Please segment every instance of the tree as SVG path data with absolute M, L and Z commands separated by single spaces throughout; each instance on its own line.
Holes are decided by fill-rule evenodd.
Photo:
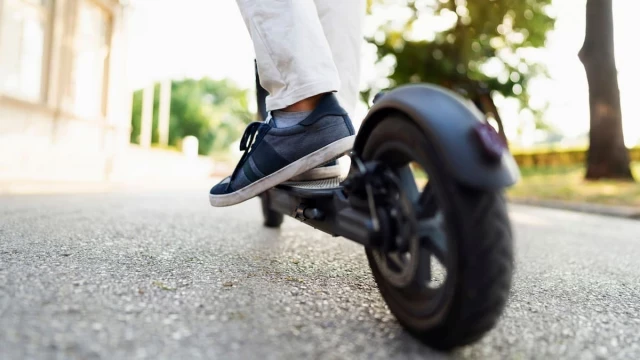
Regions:
M 620 97 L 614 51 L 614 40 L 612 0 L 588 0 L 586 7 L 586 30 L 584 43 L 579 53 L 579 57 L 585 68 L 589 89 L 590 123 L 589 139 L 590 143 L 587 156 L 587 166 L 586 179 L 592 180 L 603 179 L 614 179 L 633 180 L 633 176 L 630 170 L 630 157 L 624 142 L 621 113 Z
M 249 112 L 248 107 L 249 95 L 247 90 L 237 88 L 234 84 L 226 80 L 214 80 L 207 78 L 198 80 L 188 79 L 172 82 L 170 113 L 169 146 L 177 146 L 185 136 L 193 135 L 199 139 L 199 153 L 203 155 L 219 151 L 226 151 L 231 144 L 239 138 L 247 124 L 254 120 L 254 115 Z M 131 142 L 138 143 L 140 130 L 140 118 L 142 99 L 141 91 L 136 91 L 134 95 Z M 152 143 L 158 143 L 157 121 L 159 92 L 156 88 L 154 100 L 154 115 L 152 131 Z
M 402 7 L 409 9 L 407 19 L 402 26 L 396 26 L 396 19 L 389 19 L 369 41 L 378 47 L 378 62 L 394 62 L 395 67 L 389 76 L 389 87 L 406 83 L 427 82 L 458 90 L 472 99 L 477 105 L 483 105 L 499 119 L 497 112 L 493 106 L 486 103 L 496 91 L 506 97 L 517 97 L 523 105 L 528 104 L 527 81 L 535 76 L 547 73 L 543 66 L 530 60 L 526 55 L 528 50 L 544 46 L 547 31 L 553 28 L 555 21 L 547 10 L 551 0 L 522 1 L 508 0 L 477 1 L 463 0 L 441 0 L 437 1 L 413 0 L 377 0 L 378 6 L 383 8 Z M 372 91 L 373 87 L 363 93 L 364 100 L 368 102 Z M 441 29 L 428 29 L 430 23 L 438 23 Z M 427 29 L 419 32 L 420 26 Z

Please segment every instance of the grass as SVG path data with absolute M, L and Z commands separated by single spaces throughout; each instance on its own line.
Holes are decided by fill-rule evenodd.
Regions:
M 631 165 L 637 182 L 604 181 L 588 182 L 584 180 L 584 166 L 536 169 L 526 168 L 521 169 L 522 178 L 518 184 L 508 190 L 508 195 L 513 198 L 556 200 L 596 203 L 600 204 L 634 206 L 640 207 L 640 169 L 640 162 L 636 162 Z

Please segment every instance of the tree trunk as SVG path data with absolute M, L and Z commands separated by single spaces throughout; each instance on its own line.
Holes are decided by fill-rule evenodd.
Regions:
M 614 51 L 612 0 L 587 0 L 586 17 L 586 33 L 583 46 L 579 53 L 579 57 L 585 68 L 589 87 L 590 122 L 589 147 L 587 158 L 587 166 L 586 179 L 592 180 L 603 179 L 617 179 L 634 180 L 629 166 L 630 160 L 628 150 L 625 146 L 622 127 L 620 97 Z
M 489 92 L 479 94 L 479 102 L 482 104 L 482 108 L 485 114 L 491 113 L 496 121 L 498 125 L 498 132 L 501 137 L 504 141 L 508 148 L 508 139 L 507 139 L 502 120 L 500 116 L 497 108 Z

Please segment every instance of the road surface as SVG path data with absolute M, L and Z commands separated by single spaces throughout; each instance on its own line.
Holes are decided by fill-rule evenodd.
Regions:
M 281 231 L 262 228 L 258 203 L 255 199 L 237 207 L 214 209 L 209 207 L 206 192 L 137 193 L 0 197 L 0 359 L 138 359 L 415 359 L 420 358 L 451 359 L 640 359 L 640 222 L 514 205 L 510 209 L 517 241 L 517 269 L 510 303 L 499 325 L 480 342 L 448 354 L 435 352 L 417 343 L 401 329 L 387 310 L 371 278 L 362 248 L 341 238 L 332 238 L 287 218 Z

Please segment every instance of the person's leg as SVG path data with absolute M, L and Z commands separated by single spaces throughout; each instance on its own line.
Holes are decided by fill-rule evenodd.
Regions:
M 340 102 L 350 115 L 354 113 L 359 97 L 359 90 L 361 71 L 361 52 L 363 37 L 363 27 L 366 10 L 366 0 L 315 0 L 317 11 L 327 40 L 331 49 L 334 62 L 338 70 L 341 86 L 336 94 Z
M 314 0 L 322 27 L 329 44 L 335 64 L 338 70 L 341 86 L 336 95 L 340 103 L 352 117 L 354 113 L 359 97 L 359 87 L 361 71 L 361 51 L 363 39 L 363 28 L 366 9 L 366 0 Z M 340 166 L 336 160 L 329 164 L 315 168 L 296 177 L 292 181 L 305 181 L 340 176 L 343 172 L 343 168 L 348 168 L 348 164 L 341 164 L 347 167 Z
M 246 130 L 241 141 L 241 149 L 245 152 L 232 175 L 210 190 L 210 203 L 214 206 L 226 206 L 239 203 L 263 192 L 274 186 L 333 160 L 352 149 L 355 132 L 347 112 L 333 93 L 341 88 L 339 76 L 313 0 L 237 0 L 255 47 L 257 66 L 261 84 L 269 93 L 266 104 L 273 118 L 269 121 L 252 123 Z
M 329 44 L 325 35 L 313 0 L 236 0 L 253 42 L 261 85 L 270 93 L 266 100 L 267 111 L 279 110 L 298 111 L 311 111 L 317 104 L 317 95 L 340 90 L 340 79 Z

